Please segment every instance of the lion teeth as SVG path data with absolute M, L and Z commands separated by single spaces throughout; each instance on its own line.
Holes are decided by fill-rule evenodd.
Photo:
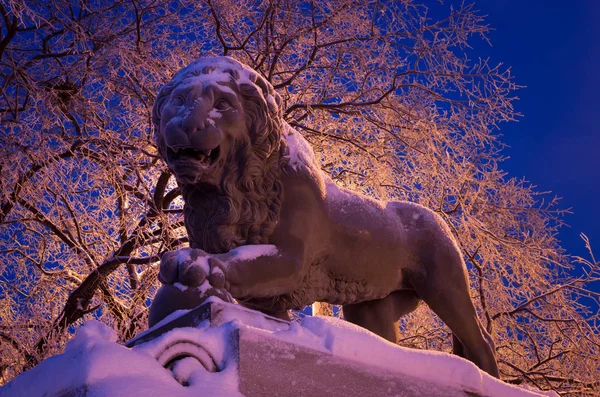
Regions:
M 204 151 L 204 152 L 207 157 L 211 155 L 209 154 L 211 154 L 212 150 L 206 150 L 208 151 Z

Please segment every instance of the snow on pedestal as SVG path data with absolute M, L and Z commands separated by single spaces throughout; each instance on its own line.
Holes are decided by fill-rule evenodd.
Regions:
M 193 310 L 176 312 L 123 346 L 116 343 L 116 333 L 97 321 L 88 321 L 67 345 L 64 353 L 47 359 L 33 369 L 22 374 L 0 389 L 0 396 L 70 396 L 221 396 L 226 397 L 291 396 L 486 396 L 497 397 L 555 395 L 509 385 L 482 372 L 471 362 L 449 354 L 403 348 L 395 345 L 355 325 L 330 317 L 306 317 L 299 323 L 290 323 L 210 297 L 206 303 Z

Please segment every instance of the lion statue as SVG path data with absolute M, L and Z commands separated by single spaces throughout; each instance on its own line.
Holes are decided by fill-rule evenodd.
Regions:
M 493 342 L 479 321 L 470 296 L 466 269 L 459 249 L 444 221 L 431 210 L 411 202 L 381 202 L 337 186 L 320 169 L 309 143 L 283 120 L 281 99 L 269 82 L 252 69 L 229 57 L 199 58 L 178 72 L 160 91 L 152 111 L 159 153 L 176 178 L 184 199 L 184 217 L 191 247 L 165 253 L 161 260 L 159 278 L 163 284 L 150 309 L 150 325 L 155 324 L 174 310 L 194 307 L 198 302 L 198 289 L 205 291 L 207 285 L 226 290 L 243 305 L 280 318 L 288 318 L 288 309 L 300 309 L 317 301 L 343 305 L 344 318 L 393 342 L 398 342 L 398 318 L 415 309 L 421 299 L 448 325 L 454 336 L 454 352 L 470 360 L 491 375 L 498 376 Z

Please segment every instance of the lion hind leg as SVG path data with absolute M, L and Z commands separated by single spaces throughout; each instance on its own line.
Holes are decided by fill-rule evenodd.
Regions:
M 411 312 L 417 307 L 419 300 L 414 291 L 405 290 L 393 292 L 385 298 L 352 304 L 343 305 L 343 313 L 346 320 L 369 330 L 393 343 L 397 343 L 399 336 L 399 324 L 398 319 L 404 314 Z
M 464 347 L 461 342 L 458 338 L 454 333 L 452 333 L 453 341 L 453 354 L 454 354 L 460 357 L 467 358 L 465 354 Z
M 475 310 L 470 301 L 470 296 L 468 303 L 464 300 L 462 305 L 456 303 L 456 296 L 444 298 L 440 297 L 431 299 L 423 296 L 424 300 L 428 305 L 442 320 L 451 330 L 454 336 L 455 340 L 454 352 L 461 356 L 470 360 L 483 370 L 494 376 L 498 377 L 498 369 L 492 345 L 488 341 L 481 329 Z M 444 302 L 445 298 L 449 301 Z
M 455 342 L 454 352 L 474 362 L 477 366 L 495 377 L 499 376 L 493 344 L 490 337 L 482 327 L 471 299 L 466 274 L 466 270 L 458 252 L 451 255 L 444 255 L 437 258 L 440 265 L 437 269 L 445 269 L 445 271 L 431 272 L 425 278 L 413 280 L 413 285 L 418 295 L 442 320 L 452 331 Z
M 469 352 L 465 347 L 457 336 L 453 332 L 453 354 L 457 355 L 457 356 L 465 358 L 471 361 L 475 362 L 476 356 Z M 490 335 L 481 325 L 479 322 L 481 332 L 483 335 L 485 340 L 490 347 L 492 351 L 495 351 L 495 344 L 492 339 Z

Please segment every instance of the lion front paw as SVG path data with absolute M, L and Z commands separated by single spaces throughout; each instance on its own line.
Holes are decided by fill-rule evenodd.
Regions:
M 161 282 L 166 285 L 172 285 L 179 283 L 184 286 L 191 287 L 196 287 L 201 285 L 206 279 L 208 274 L 210 274 L 210 267 L 208 262 L 209 258 L 209 254 L 200 249 L 188 248 L 185 248 L 174 251 L 166 252 L 161 258 L 160 269 L 158 277 Z
M 234 299 L 228 291 L 230 284 L 226 281 L 223 264 L 218 259 L 199 249 L 186 248 L 168 252 L 162 255 L 158 278 L 164 285 L 157 294 L 160 303 L 153 305 L 153 320 L 164 317 L 164 314 L 156 314 L 169 309 L 187 309 L 197 306 L 213 295 L 227 302 L 234 303 Z
M 160 269 L 158 277 L 161 282 L 166 285 L 173 285 L 177 283 L 187 287 L 196 287 L 201 286 L 206 280 L 213 288 L 223 289 L 227 289 L 228 287 L 223 269 L 224 267 L 221 261 L 200 249 L 190 248 L 181 249 L 164 253 L 161 258 Z

